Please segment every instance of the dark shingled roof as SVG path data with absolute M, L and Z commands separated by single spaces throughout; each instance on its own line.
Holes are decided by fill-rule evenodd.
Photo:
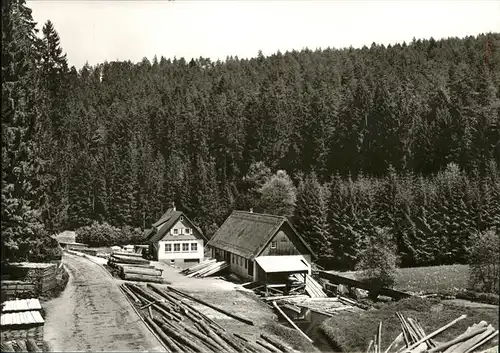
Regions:
M 200 228 L 195 225 L 180 211 L 174 210 L 173 208 L 169 208 L 161 218 L 156 222 L 151 226 L 153 226 L 145 235 L 147 242 L 154 243 L 160 241 L 170 230 L 176 223 L 181 216 L 197 230 L 206 241 L 206 239 L 202 232 Z M 175 240 L 183 240 L 179 235 Z M 185 239 L 190 239 L 193 237 L 190 235 Z
M 235 254 L 251 260 L 258 256 L 282 226 L 283 224 L 287 223 L 300 241 L 310 252 L 315 257 L 313 252 L 296 231 L 286 217 L 240 211 L 233 211 L 207 244 L 207 245 L 231 252 Z

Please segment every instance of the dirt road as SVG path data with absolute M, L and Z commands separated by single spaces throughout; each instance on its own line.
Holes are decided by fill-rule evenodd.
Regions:
M 70 276 L 66 289 L 59 298 L 54 299 L 44 304 L 44 308 L 46 312 L 46 321 L 44 329 L 44 335 L 51 351 L 136 351 L 141 352 L 152 351 L 157 352 L 164 351 L 163 347 L 147 328 L 134 311 L 117 286 L 110 274 L 101 267 L 88 259 L 73 255 L 65 254 L 63 260 Z

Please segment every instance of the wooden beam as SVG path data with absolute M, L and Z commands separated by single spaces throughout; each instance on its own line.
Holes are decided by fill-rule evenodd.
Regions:
M 277 304 L 276 301 L 273 301 L 273 305 L 278 311 L 292 326 L 294 328 L 304 337 L 310 342 L 312 343 L 314 341 L 308 337 L 291 319 L 287 316 Z
M 334 274 L 324 271 L 318 271 L 320 277 L 328 280 L 334 283 L 338 284 L 342 284 L 370 291 L 375 291 L 381 295 L 387 296 L 398 300 L 411 297 L 412 295 L 407 293 L 387 288 L 379 287 L 366 283 L 355 280 L 345 277 Z

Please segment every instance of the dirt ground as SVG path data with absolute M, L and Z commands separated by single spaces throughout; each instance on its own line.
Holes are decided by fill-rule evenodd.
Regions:
M 61 297 L 44 304 L 48 317 L 46 318 L 45 337 L 52 351 L 80 351 L 84 350 L 101 351 L 165 351 L 133 310 L 131 306 L 117 286 L 124 281 L 113 277 L 104 269 L 105 259 L 81 254 L 83 256 L 65 255 L 64 260 L 70 274 L 70 279 L 67 287 Z M 316 348 L 306 341 L 292 329 L 278 324 L 276 313 L 251 291 L 245 289 L 240 285 L 216 277 L 200 278 L 191 278 L 181 274 L 179 269 L 160 262 L 152 261 L 151 265 L 163 269 L 162 277 L 173 287 L 254 322 L 255 326 L 248 325 L 199 303 L 188 301 L 194 307 L 231 332 L 236 332 L 250 339 L 256 338 L 262 333 L 273 335 L 298 351 L 315 352 Z
M 229 331 L 240 334 L 253 341 L 262 333 L 274 335 L 297 351 L 313 352 L 318 351 L 313 345 L 306 341 L 295 331 L 278 323 L 277 316 L 272 309 L 261 300 L 251 291 L 244 288 L 238 284 L 215 277 L 199 278 L 191 278 L 179 273 L 181 270 L 160 262 L 150 262 L 156 267 L 163 269 L 162 277 L 174 288 L 182 291 L 239 316 L 253 321 L 255 326 L 250 326 L 206 306 L 193 301 L 188 301 L 191 305 Z
M 150 351 L 164 351 L 162 346 L 139 318 L 119 289 L 115 280 L 102 267 L 83 257 L 65 254 L 63 260 L 70 277 L 66 288 L 60 297 L 51 300 L 42 304 L 46 313 L 44 332 L 44 337 L 51 351 L 135 351 L 139 352 Z

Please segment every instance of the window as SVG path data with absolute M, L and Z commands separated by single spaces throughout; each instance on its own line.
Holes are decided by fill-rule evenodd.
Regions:
M 272 241 L 271 244 L 271 249 L 276 249 L 277 245 L 277 241 Z
M 184 252 L 188 252 L 189 250 L 189 243 L 183 243 L 182 246 L 182 251 Z
M 246 270 L 247 268 L 247 259 L 244 259 L 244 264 Z
M 180 250 L 180 244 L 176 243 L 178 244 L 174 244 L 174 252 L 179 252 Z
M 183 216 L 180 216 L 180 221 L 183 221 L 184 220 Z
M 191 251 L 197 251 L 197 245 L 199 244 L 195 243 L 191 243 Z
M 235 261 L 235 256 L 234 255 L 230 256 L 232 257 L 232 262 L 234 265 Z
M 184 259 L 184 263 L 199 263 L 199 259 Z
M 190 234 L 190 228 L 186 228 L 185 231 L 186 234 Z
M 175 261 L 176 260 L 172 259 L 171 258 L 170 263 L 174 264 L 172 263 L 175 263 Z
M 171 252 L 172 250 L 172 244 L 165 244 L 165 252 Z
M 178 233 L 178 229 L 174 229 L 173 232 L 174 230 L 174 235 L 177 235 Z

